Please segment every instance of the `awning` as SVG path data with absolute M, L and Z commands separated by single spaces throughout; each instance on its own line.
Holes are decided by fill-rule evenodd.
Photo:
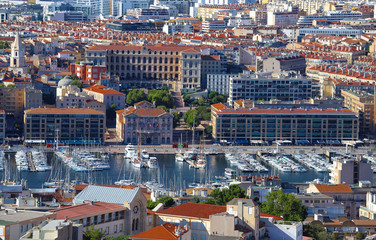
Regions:
M 251 143 L 261 144 L 265 142 L 261 140 L 251 140 Z

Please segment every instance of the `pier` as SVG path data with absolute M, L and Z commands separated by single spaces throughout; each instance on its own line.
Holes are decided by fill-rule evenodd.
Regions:
M 190 167 L 195 168 L 197 168 L 196 163 L 194 161 L 190 160 L 186 160 L 184 161 L 188 163 Z
M 32 153 L 29 150 L 26 154 L 27 159 L 29 167 L 29 171 L 34 172 L 36 171 L 36 169 L 33 159 Z

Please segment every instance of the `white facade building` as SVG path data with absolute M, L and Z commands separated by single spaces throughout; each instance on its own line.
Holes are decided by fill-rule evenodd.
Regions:
M 330 11 L 323 14 L 317 14 L 304 16 L 300 16 L 297 23 L 298 26 L 307 25 L 312 25 L 313 21 L 313 20 L 320 19 L 325 19 L 328 21 L 338 21 L 346 19 L 357 19 L 362 18 L 362 13 L 360 12 L 346 11 Z
M 272 99 L 276 99 L 284 101 L 304 100 L 312 97 L 312 80 L 292 73 L 284 72 L 280 74 L 265 73 L 265 74 L 260 73 L 252 75 L 241 75 L 237 77 L 231 77 L 229 84 L 229 95 L 228 102 L 230 106 L 233 106 L 234 101 L 242 99 L 250 99 L 255 101 L 260 100 L 268 101 Z
M 219 93 L 220 94 L 224 94 L 228 95 L 229 94 L 230 78 L 239 76 L 237 75 L 239 74 L 207 74 L 207 90 L 210 91 L 215 91 Z
M 177 32 L 182 32 L 189 33 L 193 32 L 194 29 L 192 25 L 186 23 L 184 24 L 182 23 L 178 24 L 170 23 L 166 23 L 163 27 L 163 32 L 165 32 L 167 34 L 172 35 Z

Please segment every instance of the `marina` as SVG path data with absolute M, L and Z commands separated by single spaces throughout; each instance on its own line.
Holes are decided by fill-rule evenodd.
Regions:
M 64 158 L 60 158 L 58 154 L 47 153 L 47 164 L 53 168 L 49 171 L 41 172 L 19 171 L 15 160 L 16 154 L 5 154 L 6 161 L 9 169 L 0 173 L 1 178 L 14 176 L 18 182 L 22 179 L 27 180 L 28 186 L 32 188 L 39 188 L 46 182 L 52 186 L 56 186 L 60 185 L 64 182 L 74 181 L 95 184 L 115 184 L 122 185 L 139 184 L 154 181 L 164 185 L 166 189 L 183 189 L 192 186 L 215 186 L 215 184 L 226 179 L 225 174 L 225 169 L 230 167 L 237 177 L 246 174 L 251 176 L 278 175 L 283 181 L 296 182 L 305 182 L 319 179 L 328 180 L 328 173 L 319 173 L 311 169 L 304 173 L 298 173 L 294 174 L 283 172 L 279 172 L 273 166 L 269 166 L 268 172 L 242 172 L 236 167 L 232 166 L 223 154 L 211 155 L 206 155 L 206 168 L 201 170 L 189 167 L 189 165 L 175 160 L 175 155 L 171 154 L 158 155 L 150 154 L 150 157 L 157 157 L 159 169 L 147 168 L 135 168 L 131 162 L 124 160 L 124 154 L 108 154 L 108 159 L 109 168 L 100 171 L 88 169 L 85 165 L 81 166 L 71 160 L 69 163 L 73 166 L 83 167 L 84 171 L 75 171 L 75 169 L 65 163 Z M 73 156 L 67 153 L 66 158 L 70 158 Z M 96 158 L 101 159 L 101 157 Z

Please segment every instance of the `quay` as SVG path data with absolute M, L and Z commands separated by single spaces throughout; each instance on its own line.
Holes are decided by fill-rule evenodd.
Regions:
M 27 159 L 29 168 L 29 171 L 34 172 L 36 171 L 36 169 L 33 159 L 32 153 L 29 150 L 26 154 Z
M 206 145 L 208 150 L 207 155 L 212 155 L 223 154 L 233 152 L 256 154 L 259 152 L 266 152 L 275 153 L 278 147 L 274 146 L 228 146 Z M 298 154 L 309 153 L 324 154 L 328 151 L 333 152 L 337 152 L 341 154 L 346 154 L 346 146 L 296 146 L 291 145 L 287 146 L 280 146 L 277 151 L 282 154 Z M 114 154 L 120 154 L 124 153 L 125 147 L 127 145 L 108 145 L 100 146 L 95 146 L 90 147 L 80 146 L 72 146 L 72 148 L 83 149 L 94 153 L 99 152 L 106 152 Z M 147 150 L 150 154 L 157 155 L 176 154 L 176 148 L 172 148 L 171 145 L 142 145 L 141 148 Z M 363 146 L 365 147 L 351 148 L 349 153 L 356 154 L 367 154 L 376 152 L 376 148 L 369 146 Z M 9 148 L 0 147 L 0 151 L 4 151 L 6 153 L 14 153 L 20 150 L 27 151 L 31 149 L 21 145 L 17 145 Z M 54 148 L 43 148 L 43 151 L 48 152 L 54 152 Z M 193 145 L 193 148 L 199 149 L 200 145 Z M 191 144 L 188 149 L 192 148 Z M 41 149 L 39 145 L 37 147 Z

